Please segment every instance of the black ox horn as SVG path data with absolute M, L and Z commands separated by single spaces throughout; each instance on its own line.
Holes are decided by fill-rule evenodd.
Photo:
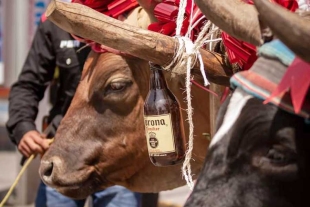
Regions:
M 259 14 L 259 19 L 263 21 L 283 43 L 289 47 L 293 52 L 307 62 L 310 62 L 310 21 L 300 16 L 296 13 L 293 13 L 282 7 L 274 3 L 272 3 L 266 0 L 254 0 L 255 6 Z

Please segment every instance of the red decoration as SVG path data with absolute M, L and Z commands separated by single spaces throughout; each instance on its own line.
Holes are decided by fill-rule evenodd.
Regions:
M 157 4 L 154 9 L 154 14 L 158 21 L 158 22 L 150 24 L 148 28 L 149 30 L 161 33 L 170 36 L 174 36 L 176 27 L 176 20 L 178 13 L 180 0 L 163 0 L 162 2 Z M 79 3 L 85 5 L 106 15 L 110 16 L 114 18 L 119 18 L 119 16 L 133 9 L 138 6 L 138 2 L 135 0 L 104 0 L 106 1 L 98 0 L 72 0 L 73 3 Z M 206 21 L 206 19 L 196 5 L 194 5 L 193 10 L 193 25 L 196 25 L 192 30 L 191 37 L 193 42 L 201 30 Z M 188 0 L 187 5 L 185 11 L 185 15 L 183 23 L 181 30 L 181 35 L 183 36 L 187 33 L 189 25 L 189 18 L 191 14 L 192 0 Z M 97 52 L 103 52 L 110 51 L 109 47 L 105 49 L 100 45 L 90 40 L 87 40 L 77 36 L 73 35 L 78 40 L 92 45 L 92 49 Z
M 277 87 L 270 96 L 270 97 L 265 100 L 264 103 L 265 104 L 271 101 L 274 97 L 281 96 L 285 93 L 290 89 L 291 97 L 295 113 L 299 113 L 301 109 L 308 90 L 310 85 L 310 64 L 305 62 L 299 58 L 297 56 L 292 63 L 288 68 L 281 81 L 278 85 Z
M 47 20 L 46 14 L 44 12 L 41 17 L 41 21 L 44 22 Z
M 256 60 L 257 59 L 256 52 L 256 47 L 248 43 L 239 40 L 231 36 L 224 32 L 222 32 L 222 38 L 224 45 L 225 45 L 229 60 L 231 64 L 237 63 L 242 70 L 248 70 L 253 64 Z
M 158 21 L 149 25 L 148 29 L 152 31 L 161 33 L 170 36 L 175 36 L 176 23 L 176 19 L 178 14 L 180 0 L 164 0 L 155 6 L 154 10 L 154 14 Z M 206 21 L 206 18 L 200 18 L 204 16 L 203 15 L 197 6 L 194 3 L 193 12 L 193 21 L 192 25 L 196 25 L 195 26 L 192 31 L 191 37 L 193 42 L 197 37 L 197 36 L 201 30 Z M 187 33 L 189 24 L 189 18 L 191 14 L 192 1 L 188 0 L 186 8 L 183 22 L 180 35 L 183 36 Z
M 177 6 L 169 4 L 170 3 L 159 3 L 154 9 L 154 14 L 157 19 L 161 22 L 164 22 L 175 21 L 177 17 L 178 13 L 178 9 L 179 9 Z
M 296 0 L 271 0 L 274 2 L 293 12 L 297 11 L 295 10 L 299 8 L 298 3 Z M 250 4 L 254 4 L 255 3 L 251 0 L 246 0 L 244 1 Z
M 118 17 L 126 12 L 130 11 L 138 6 L 138 2 L 135 0 L 83 0 L 72 0 L 72 3 L 79 3 L 89 7 L 99 12 L 117 19 Z M 76 36 L 77 35 L 72 35 L 74 38 L 82 42 L 84 42 L 90 45 L 91 45 L 93 51 L 100 53 L 108 51 L 118 54 L 122 53 L 121 52 L 111 48 L 102 45 L 92 41 L 93 40 L 89 40 Z
M 108 9 L 106 9 L 106 8 L 109 3 L 113 2 L 113 0 L 104 0 L 106 1 L 98 0 L 72 0 L 72 3 L 77 3 L 82 4 L 91 8 L 97 11 L 102 12 Z
M 114 18 L 116 18 L 120 15 L 127 11 L 129 11 L 134 8 L 138 6 L 138 2 L 135 1 L 137 0 L 116 0 L 107 6 L 108 11 L 104 12 L 103 13 Z

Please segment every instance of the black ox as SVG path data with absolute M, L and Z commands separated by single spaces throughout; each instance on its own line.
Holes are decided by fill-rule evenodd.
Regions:
M 292 207 L 309 206 L 310 186 L 310 124 L 302 117 L 281 109 L 273 104 L 263 104 L 262 100 L 252 95 L 242 87 L 237 87 L 229 98 L 222 105 L 217 118 L 217 132 L 210 145 L 204 166 L 193 192 L 186 203 L 186 207 Z M 309 62 L 310 48 L 302 49 L 293 42 L 303 35 L 304 41 L 303 48 L 309 43 L 309 20 L 302 19 L 297 16 L 262 0 L 256 0 L 255 3 L 258 11 L 261 16 L 261 20 L 272 29 L 274 35 L 283 41 L 288 47 L 305 60 Z M 261 56 L 249 71 L 254 72 L 262 76 L 269 74 L 266 78 L 278 84 L 287 67 L 278 58 Z M 295 25 L 291 32 L 280 28 L 291 25 Z M 272 18 L 265 17 L 267 13 L 272 14 Z M 279 21 L 280 25 L 274 22 L 276 17 Z
M 310 126 L 305 123 L 304 119 L 286 112 L 271 104 L 263 105 L 262 101 L 248 94 L 241 89 L 236 89 L 232 96 L 228 98 L 221 108 L 218 117 L 218 123 L 220 136 L 218 141 L 211 145 L 200 177 L 191 196 L 188 200 L 186 206 L 235 207 L 287 207 L 308 206 L 308 200 L 310 181 Z

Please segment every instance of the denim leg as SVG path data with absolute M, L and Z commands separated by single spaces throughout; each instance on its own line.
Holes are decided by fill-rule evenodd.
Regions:
M 140 207 L 141 199 L 141 194 L 139 193 L 135 193 L 121 186 L 113 186 L 111 187 L 105 189 L 105 190 L 97 192 L 92 195 L 93 199 L 93 207 Z
M 61 194 L 54 189 L 48 186 L 46 186 L 41 180 L 37 194 L 36 200 L 35 203 L 35 207 L 83 207 L 85 202 L 85 200 L 74 200 Z

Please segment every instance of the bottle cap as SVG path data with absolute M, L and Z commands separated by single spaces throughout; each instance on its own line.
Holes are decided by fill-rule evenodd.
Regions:
M 149 62 L 150 68 L 151 70 L 154 69 L 162 70 L 161 66 L 158 64 L 152 63 L 154 62 Z

